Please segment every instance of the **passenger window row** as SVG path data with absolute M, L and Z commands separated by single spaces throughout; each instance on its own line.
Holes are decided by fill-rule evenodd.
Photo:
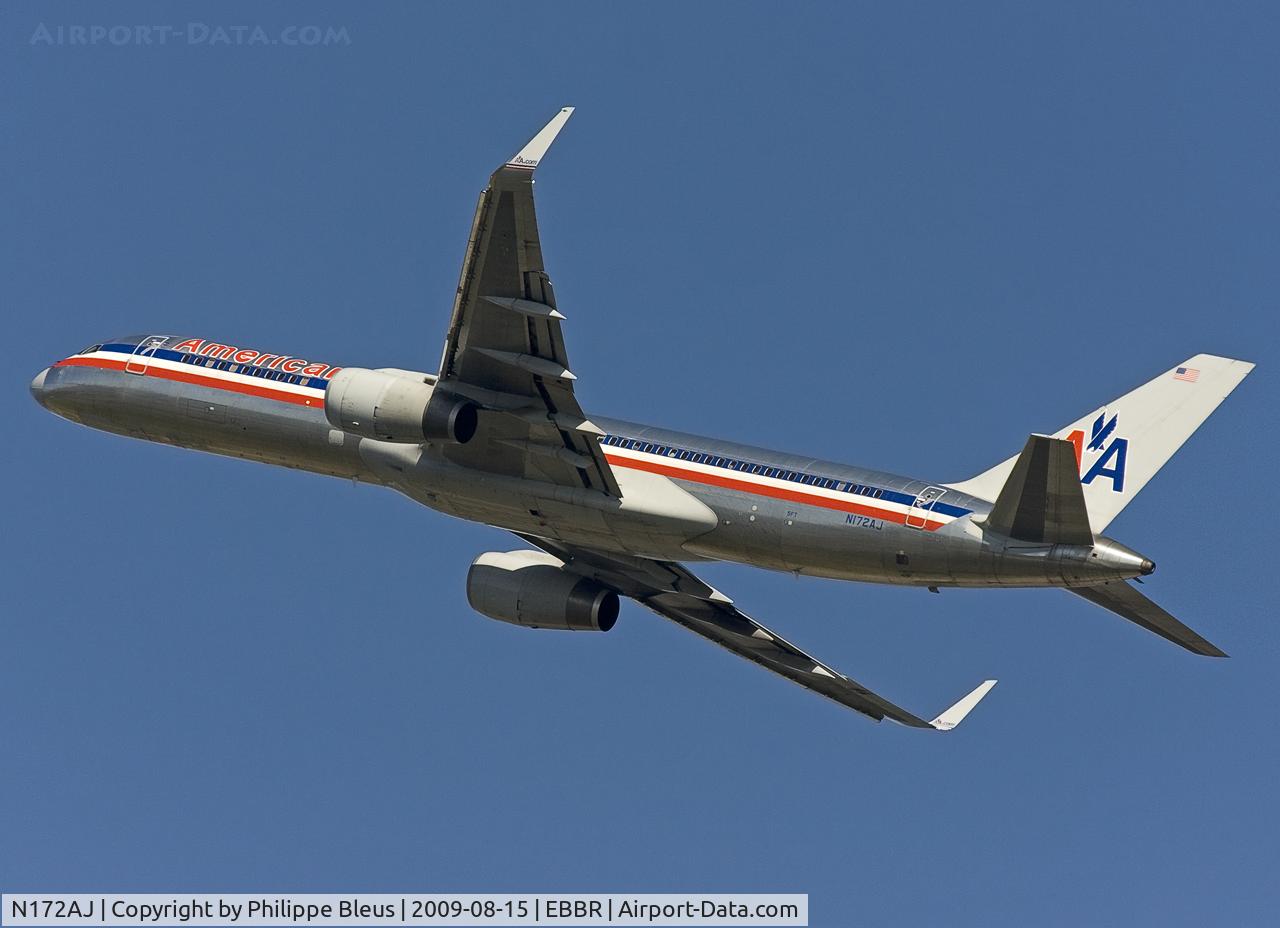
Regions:
M 604 444 L 695 463 L 747 473 L 879 499 L 884 495 L 884 489 L 769 466 L 666 445 L 656 444 L 614 435 L 606 435 L 602 440 Z
M 313 378 L 287 372 L 245 364 L 237 364 L 227 361 L 199 355 L 184 354 L 181 359 L 184 363 L 281 382 L 302 385 L 315 386 L 312 382 Z

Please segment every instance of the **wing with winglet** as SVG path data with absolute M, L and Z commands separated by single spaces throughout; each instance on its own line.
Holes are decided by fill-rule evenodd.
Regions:
M 440 366 L 437 389 L 472 401 L 481 409 L 476 437 L 464 445 L 445 446 L 443 453 L 454 463 L 487 471 L 621 496 L 620 489 L 598 442 L 601 430 L 587 419 L 574 394 L 575 375 L 570 371 L 553 289 L 544 268 L 533 200 L 533 172 L 574 110 L 566 106 L 526 146 L 494 172 L 477 205 Z
M 579 548 L 524 534 L 519 537 L 559 558 L 569 570 L 590 577 L 730 651 L 830 699 L 878 721 L 886 718 L 909 727 L 948 731 L 957 726 L 996 683 L 988 679 L 934 719 L 928 721 L 892 703 L 810 655 L 738 610 L 730 599 L 698 578 L 683 565 Z

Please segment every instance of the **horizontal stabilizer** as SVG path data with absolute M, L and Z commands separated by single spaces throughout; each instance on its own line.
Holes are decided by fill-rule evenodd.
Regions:
M 1228 655 L 1150 600 L 1135 587 L 1124 581 L 1115 581 L 1097 586 L 1069 588 L 1072 592 L 1169 640 L 1195 653 L 1207 656 L 1224 657 Z
M 986 528 L 1012 538 L 1028 542 L 1051 544 L 1090 545 L 1094 543 L 1083 491 L 1080 483 L 1074 445 L 1070 441 L 1032 434 L 1028 439 L 998 495 L 993 509 L 985 523 Z

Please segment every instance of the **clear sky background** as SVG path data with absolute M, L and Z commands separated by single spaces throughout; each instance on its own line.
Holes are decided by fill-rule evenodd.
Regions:
M 8 340 L 0 561 L 0 889 L 12 891 L 808 891 L 813 924 L 1270 925 L 1277 910 L 1277 621 L 1274 585 L 1280 84 L 1274 4 L 910 4 L 22 5 L 0 7 L 3 216 L 0 267 Z M 928 717 L 989 675 L 1001 684 L 957 733 L 942 737 L 874 723 L 746 664 L 632 604 L 610 635 L 566 635 L 504 627 L 468 610 L 463 579 L 474 555 L 520 546 L 500 531 L 453 521 L 382 490 L 94 433 L 41 411 L 26 389 L 37 370 L 99 338 L 144 330 L 206 337 L 345 364 L 435 369 L 475 200 L 488 175 L 564 104 L 579 108 L 538 174 L 539 221 L 585 409 L 944 481 L 964 478 L 1198 351 L 1251 359 L 1260 366 L 1110 529 L 1161 565 L 1144 590 L 1234 656 L 1199 659 L 1066 593 L 898 590 L 806 579 L 720 564 L 702 571 L 749 612 L 884 695 Z M 31 46 L 37 25 L 194 23 L 345 26 L 345 47 Z

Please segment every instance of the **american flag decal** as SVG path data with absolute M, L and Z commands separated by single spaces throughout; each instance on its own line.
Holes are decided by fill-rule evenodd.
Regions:
M 1198 369 L 1183 367 L 1178 367 L 1174 373 L 1174 379 L 1193 383 L 1197 381 L 1200 373 Z

